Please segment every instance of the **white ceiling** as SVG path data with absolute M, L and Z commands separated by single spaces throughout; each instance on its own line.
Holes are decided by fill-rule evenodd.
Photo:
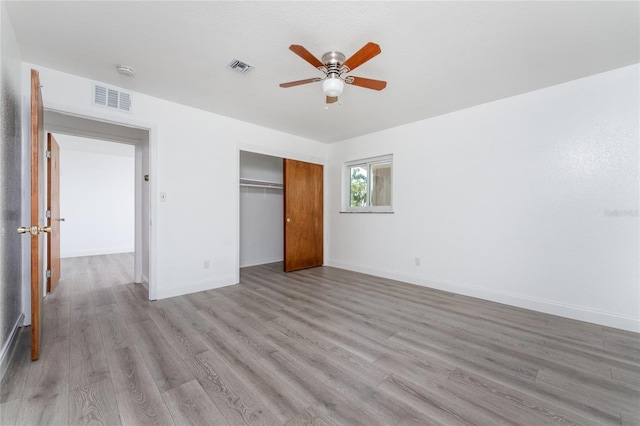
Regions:
M 143 1 L 57 2 L 5 1 L 23 60 L 319 141 L 334 142 L 438 115 L 640 62 L 639 2 L 597 1 L 572 2 L 520 1 L 426 2 L 343 2 L 187 1 L 153 2 Z M 326 107 L 320 83 L 282 89 L 278 83 L 323 75 L 288 49 L 289 44 L 302 44 L 318 58 L 326 51 L 339 50 L 349 57 L 370 40 L 381 45 L 382 53 L 354 71 L 351 75 L 389 81 L 386 89 L 380 92 L 347 85 L 339 103 Z M 235 57 L 256 67 L 244 76 L 226 67 Z M 137 74 L 131 79 L 117 74 L 115 63 L 133 66 Z

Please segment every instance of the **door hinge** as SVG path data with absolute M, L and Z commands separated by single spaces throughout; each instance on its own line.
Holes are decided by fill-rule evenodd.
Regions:
M 46 278 L 51 278 L 51 270 L 47 270 L 46 273 Z
M 50 150 L 48 150 L 45 152 L 46 158 L 50 159 L 52 154 Z
M 49 219 L 51 218 L 51 210 L 46 210 L 46 218 Z

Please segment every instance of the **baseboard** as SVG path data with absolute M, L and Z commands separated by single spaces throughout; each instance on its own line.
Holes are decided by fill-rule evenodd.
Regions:
M 238 283 L 235 275 L 214 280 L 204 280 L 178 284 L 175 285 L 162 287 L 157 289 L 157 299 L 163 299 L 197 292 L 214 289 L 236 284 Z
M 88 256 L 105 255 L 110 254 L 131 253 L 135 252 L 133 247 L 128 247 L 126 248 L 104 248 L 87 250 L 68 252 L 61 253 L 61 258 L 81 257 Z
M 597 310 L 580 306 L 567 304 L 551 300 L 537 298 L 506 292 L 493 291 L 455 282 L 431 279 L 419 276 L 399 273 L 392 270 L 368 267 L 368 266 L 330 260 L 327 265 L 333 267 L 395 280 L 481 299 L 540 312 L 596 324 L 640 333 L 640 319 L 618 315 L 614 313 Z
M 13 327 L 12 331 L 8 340 L 4 345 L 0 354 L 0 381 L 2 380 L 14 353 L 18 341 L 17 337 L 19 334 L 20 327 L 22 326 L 24 319 L 24 314 L 21 313 Z
M 244 261 L 240 261 L 240 268 L 248 267 L 266 264 L 280 262 L 282 262 L 284 257 L 280 256 L 278 257 L 265 259 L 255 260 Z

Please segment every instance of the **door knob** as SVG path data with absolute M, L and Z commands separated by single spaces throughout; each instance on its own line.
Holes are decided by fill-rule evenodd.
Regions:
M 38 232 L 43 233 L 41 232 L 51 233 L 52 229 L 50 226 L 41 226 L 43 227 L 38 227 Z
M 36 226 L 26 227 L 22 226 L 17 229 L 17 233 L 20 234 L 31 233 L 32 235 L 36 235 L 40 232 L 38 227 Z

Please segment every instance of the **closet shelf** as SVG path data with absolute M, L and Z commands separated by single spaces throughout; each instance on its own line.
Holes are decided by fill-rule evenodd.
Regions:
M 271 189 L 277 189 L 282 190 L 283 184 L 281 183 L 261 180 L 249 179 L 244 178 L 240 178 L 240 187 L 251 187 Z

